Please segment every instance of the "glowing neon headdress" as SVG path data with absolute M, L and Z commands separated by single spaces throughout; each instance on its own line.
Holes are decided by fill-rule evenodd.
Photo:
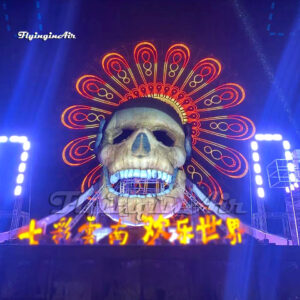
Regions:
M 150 97 L 168 104 L 176 111 L 180 118 L 182 124 L 190 124 L 192 131 L 193 154 L 190 164 L 186 166 L 186 172 L 194 182 L 206 190 L 207 195 L 212 195 L 212 200 L 216 199 L 217 195 L 222 195 L 222 190 L 216 179 L 205 169 L 204 165 L 208 164 L 224 175 L 233 178 L 241 178 L 248 172 L 248 162 L 240 152 L 210 139 L 214 137 L 235 140 L 245 140 L 250 138 L 254 135 L 255 127 L 252 121 L 246 117 L 239 115 L 232 115 L 210 116 L 206 114 L 219 110 L 224 110 L 239 105 L 245 98 L 244 90 L 240 85 L 233 83 L 226 83 L 210 89 L 210 84 L 218 78 L 221 72 L 221 65 L 219 61 L 213 58 L 205 58 L 196 63 L 192 68 L 187 68 L 190 57 L 190 50 L 185 44 L 174 44 L 167 50 L 162 67 L 160 67 L 157 51 L 154 45 L 148 42 L 141 42 L 134 47 L 133 56 L 135 64 L 133 69 L 122 55 L 117 53 L 110 53 L 104 56 L 101 63 L 103 69 L 110 79 L 106 81 L 95 75 L 85 75 L 79 78 L 76 84 L 76 88 L 79 94 L 98 105 L 94 107 L 87 105 L 76 105 L 68 107 L 62 114 L 62 124 L 71 129 L 82 129 L 89 130 L 99 127 L 100 120 L 109 116 L 117 109 L 119 105 L 136 98 Z M 96 130 L 95 134 L 77 138 L 68 143 L 63 150 L 63 159 L 68 165 L 75 166 L 86 164 L 96 158 L 93 149 L 96 138 Z M 97 165 L 87 174 L 82 183 L 82 191 L 96 182 L 100 176 L 101 165 Z

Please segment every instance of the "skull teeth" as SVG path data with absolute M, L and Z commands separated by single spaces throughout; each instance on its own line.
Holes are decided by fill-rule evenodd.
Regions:
M 155 197 L 164 195 L 169 193 L 173 188 L 177 175 L 178 169 L 175 169 L 173 175 L 167 173 L 162 171 L 150 169 L 145 170 L 135 169 L 129 169 L 123 170 L 116 172 L 109 176 L 108 169 L 104 166 L 104 172 L 108 188 L 110 192 L 116 195 L 124 197 L 133 198 L 137 197 L 140 198 Z
M 122 170 L 115 173 L 110 176 L 110 183 L 113 184 L 117 183 L 120 179 L 134 178 L 149 179 L 160 179 L 164 181 L 168 184 L 170 184 L 172 180 L 172 175 L 168 174 L 168 173 L 156 170 L 146 169 L 148 170 L 132 169 L 125 169 L 127 170 Z

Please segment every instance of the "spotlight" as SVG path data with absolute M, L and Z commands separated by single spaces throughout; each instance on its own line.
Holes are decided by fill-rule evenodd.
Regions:
M 256 133 L 255 138 L 257 141 L 261 141 L 264 140 L 264 135 L 262 134 L 257 134 Z
M 273 139 L 273 135 L 271 134 L 264 134 L 263 136 L 263 140 L 268 141 L 272 141 Z
M 253 165 L 254 172 L 256 173 L 255 178 L 257 189 L 258 195 L 261 199 L 265 197 L 265 191 L 262 186 L 263 184 L 263 179 L 261 175 L 262 169 L 260 164 L 259 143 L 262 142 L 282 142 L 283 147 L 285 151 L 285 158 L 288 162 L 287 166 L 289 174 L 294 174 L 289 176 L 291 182 L 296 182 L 295 177 L 295 166 L 292 164 L 293 156 L 290 150 L 291 146 L 288 140 L 283 140 L 283 135 L 276 133 L 277 134 L 267 133 L 259 133 L 254 136 L 255 140 L 251 142 Z M 290 188 L 288 186 L 285 191 L 290 192 Z
M 18 175 L 16 180 L 17 184 L 22 184 L 24 180 L 24 174 L 18 174 Z
M 24 151 L 23 153 L 22 151 L 21 157 L 21 161 L 25 162 L 26 160 L 27 162 L 28 156 L 28 152 Z
M 265 193 L 263 188 L 261 187 L 260 186 L 257 190 L 258 195 L 260 198 L 264 198 L 265 197 Z
M 287 187 L 285 188 L 286 192 L 286 193 L 290 193 L 290 191 L 289 187 Z
M 254 172 L 259 174 L 260 172 L 261 174 L 261 168 L 260 164 L 256 163 L 254 165 Z
M 10 136 L 9 141 L 15 143 L 15 142 L 19 142 L 19 137 L 17 136 Z
M 286 150 L 290 150 L 290 146 L 291 148 L 289 141 L 285 140 L 283 142 L 283 148 Z
M 293 185 L 290 185 L 290 190 L 292 191 L 296 190 L 295 189 Z
M 261 175 L 257 175 L 256 174 L 255 179 L 257 185 L 262 185 L 263 184 L 263 180 Z
M 287 165 L 288 169 L 290 172 L 294 172 L 295 171 L 295 167 L 293 163 L 288 163 Z
M 15 188 L 14 193 L 15 196 L 17 196 L 21 195 L 22 189 L 23 188 L 19 185 L 18 184 Z
M 27 138 L 26 136 L 19 136 L 19 141 L 20 143 L 24 143 L 29 140 Z
M 299 188 L 299 184 L 296 182 L 295 184 L 294 182 L 294 187 L 297 188 Z
M 21 174 L 22 173 L 26 170 L 26 164 L 23 162 L 19 164 L 18 170 Z
M 276 141 L 281 141 L 282 139 L 282 135 L 280 134 L 273 134 L 273 140 Z
M 296 182 L 296 178 L 295 173 L 290 173 L 289 176 L 289 180 L 292 182 Z
M 293 160 L 293 157 L 291 152 L 289 151 L 285 151 L 285 156 L 286 160 Z
M 258 153 L 257 152 L 253 152 L 252 157 L 253 157 L 253 161 L 258 162 L 259 162 L 259 160 L 260 158 Z
M 24 173 L 26 169 L 26 163 L 25 163 L 28 159 L 28 149 L 29 151 L 31 145 L 26 136 L 21 136 L 13 135 L 9 137 L 5 136 L 0 136 L 0 143 L 5 143 L 9 141 L 9 142 L 14 143 L 21 143 L 22 145 L 23 151 L 21 154 L 20 159 L 21 161 L 18 167 L 19 174 L 17 175 L 16 182 L 17 184 L 14 190 L 14 195 L 17 196 L 21 195 L 22 190 L 22 186 L 21 186 L 24 181 Z
M 8 141 L 8 137 L 6 136 L 0 136 L 0 143 L 6 143 Z
M 30 149 L 30 145 L 31 146 L 29 141 L 25 141 L 23 144 L 23 149 L 24 151 L 28 151 Z
M 258 149 L 258 143 L 256 141 L 252 141 L 251 144 L 251 148 L 253 151 L 257 151 Z

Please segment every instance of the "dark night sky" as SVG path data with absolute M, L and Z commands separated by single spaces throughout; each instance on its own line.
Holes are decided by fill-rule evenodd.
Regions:
M 104 54 L 112 50 L 120 51 L 126 56 L 132 57 L 132 48 L 137 42 L 145 40 L 153 42 L 162 55 L 172 43 L 183 42 L 191 48 L 191 61 L 195 63 L 201 58 L 212 56 L 220 60 L 223 66 L 222 74 L 216 83 L 235 82 L 243 86 L 246 92 L 246 101 L 230 113 L 238 112 L 252 118 L 260 132 L 281 132 L 296 145 L 300 145 L 299 133 L 300 127 L 299 121 L 300 107 L 299 100 L 300 30 L 295 24 L 299 7 L 299 0 L 279 0 L 189 1 L 171 1 L 167 0 L 135 1 L 70 1 L 62 0 L 40 1 L 40 7 L 35 6 L 37 1 L 21 1 L 9 0 L 5 9 L 1 6 L 0 37 L 0 99 L 1 103 L 0 118 L 0 134 L 23 134 L 29 136 L 32 142 L 30 165 L 32 212 L 32 216 L 37 218 L 47 215 L 51 209 L 48 200 L 50 194 L 58 190 L 78 190 L 83 176 L 91 166 L 74 168 L 64 165 L 60 155 L 65 143 L 80 135 L 63 127 L 60 122 L 60 114 L 69 105 L 87 103 L 75 90 L 75 81 L 83 74 L 100 74 L 100 60 Z M 16 39 L 16 34 L 19 30 L 32 32 L 57 33 L 68 31 L 76 34 L 76 40 L 29 41 Z M 239 182 L 225 179 L 217 173 L 216 177 L 231 194 L 249 207 L 249 176 Z M 237 142 L 235 146 L 249 158 L 249 141 L 243 145 Z M 1 159 L 1 168 L 5 166 L 6 160 Z M 10 31 L 6 30 L 7 24 L 11 27 Z M 41 23 L 43 30 L 38 30 Z M 270 23 L 270 31 L 266 30 Z M 241 188 L 246 192 L 240 193 Z M 39 12 L 41 21 L 37 16 Z M 275 6 L 271 8 L 273 1 Z

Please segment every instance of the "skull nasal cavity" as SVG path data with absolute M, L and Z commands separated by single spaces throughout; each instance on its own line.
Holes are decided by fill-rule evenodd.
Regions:
M 132 145 L 132 152 L 135 153 L 142 153 L 147 154 L 150 152 L 151 148 L 147 135 L 144 133 L 140 133 L 136 136 L 135 140 Z

